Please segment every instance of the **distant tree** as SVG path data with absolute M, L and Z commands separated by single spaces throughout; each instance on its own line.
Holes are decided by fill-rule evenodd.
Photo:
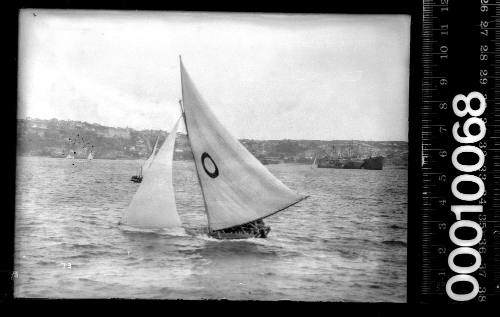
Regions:
M 299 145 L 297 141 L 288 140 L 284 140 L 276 145 L 273 152 L 275 152 L 278 154 L 283 154 L 288 156 L 295 155 L 304 150 L 304 148 Z

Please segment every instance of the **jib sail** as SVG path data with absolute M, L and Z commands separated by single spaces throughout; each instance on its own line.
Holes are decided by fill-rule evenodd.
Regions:
M 177 131 L 181 118 L 179 118 L 174 127 L 153 159 L 149 167 L 143 171 L 144 178 L 123 216 L 122 223 L 131 226 L 142 228 L 164 228 L 181 227 L 181 222 L 176 208 L 172 177 L 172 171 L 173 155 Z

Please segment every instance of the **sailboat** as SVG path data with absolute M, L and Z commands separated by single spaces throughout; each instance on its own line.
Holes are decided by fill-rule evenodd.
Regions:
M 138 183 L 142 182 L 143 176 L 143 170 L 149 168 L 156 154 L 157 145 L 158 145 L 159 136 L 158 135 L 153 149 L 152 152 L 146 161 L 140 167 L 140 169 L 136 175 L 132 176 L 130 180 L 134 182 Z
M 143 166 L 141 165 L 138 169 L 137 173 L 131 177 L 130 181 L 137 183 L 141 183 L 143 178 L 143 176 L 142 172 Z
M 285 185 L 272 174 L 235 138 L 222 125 L 212 112 L 194 85 L 180 60 L 182 95 L 180 103 L 182 115 L 193 154 L 196 172 L 201 189 L 208 222 L 208 235 L 218 239 L 266 238 L 271 228 L 265 225 L 262 219 L 289 208 L 308 197 L 294 192 Z M 181 222 L 177 213 L 172 178 L 172 164 L 176 133 L 179 123 L 180 117 L 157 154 L 153 159 L 149 168 L 144 170 L 144 179 L 125 212 L 120 223 L 139 228 L 181 228 Z
M 196 170 L 201 188 L 208 221 L 208 232 L 210 236 L 220 239 L 233 238 L 266 237 L 270 228 L 264 225 L 262 219 L 293 206 L 308 197 L 294 192 L 279 180 L 234 137 L 230 133 L 220 122 L 212 112 L 201 95 L 198 91 L 180 59 L 182 95 L 181 109 L 195 163 Z
M 87 158 L 88 160 L 92 160 L 93 159 L 93 155 L 92 152 L 90 152 Z
M 312 164 L 311 167 L 313 167 L 317 166 L 317 153 L 315 156 Z
M 66 157 L 66 159 L 74 159 L 75 157 L 76 152 L 71 149 L 70 150 L 69 148 L 68 153 Z

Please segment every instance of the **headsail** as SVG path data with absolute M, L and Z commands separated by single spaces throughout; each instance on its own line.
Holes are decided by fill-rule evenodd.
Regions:
M 159 138 L 159 136 L 158 135 L 153 149 L 151 154 L 147 160 L 145 162 L 143 166 L 143 169 L 148 169 L 150 167 L 153 160 L 155 156 L 158 142 Z
M 224 128 L 211 111 L 197 90 L 181 62 L 181 76 L 185 122 L 201 185 L 207 211 L 209 226 L 210 230 L 216 230 L 228 228 L 266 217 L 307 198 L 292 191 L 274 176 L 236 139 Z
M 131 226 L 143 228 L 162 228 L 181 227 L 181 222 L 176 208 L 174 192 L 172 181 L 172 168 L 173 154 L 177 131 L 181 118 L 179 118 L 174 127 L 155 156 L 149 168 L 143 170 L 144 178 L 123 216 L 122 223 Z

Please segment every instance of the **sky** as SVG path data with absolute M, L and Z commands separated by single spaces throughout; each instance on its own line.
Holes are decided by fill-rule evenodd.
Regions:
M 263 139 L 362 140 L 408 140 L 410 17 L 406 15 L 345 15 L 236 13 L 52 10 L 25 9 L 20 12 L 19 41 L 18 118 L 75 120 L 115 127 L 170 130 L 180 115 L 179 101 L 181 97 L 179 55 L 197 88 L 221 123 L 237 138 Z

